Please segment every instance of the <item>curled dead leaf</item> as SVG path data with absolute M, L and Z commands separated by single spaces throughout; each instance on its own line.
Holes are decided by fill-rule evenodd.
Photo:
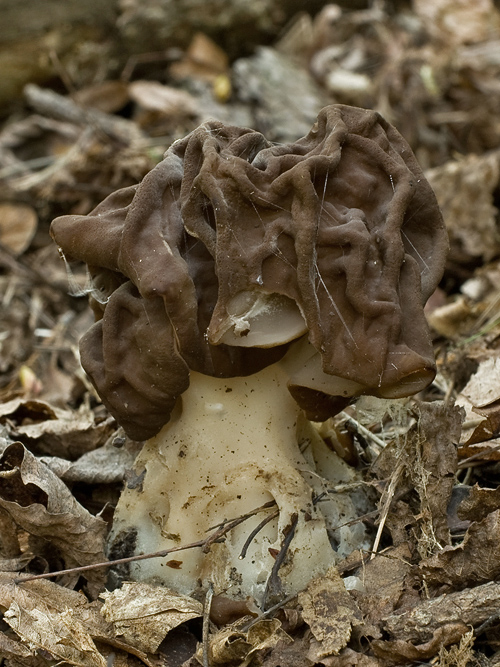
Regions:
M 211 637 L 209 648 L 211 664 L 220 665 L 237 663 L 239 667 L 247 667 L 258 651 L 275 647 L 280 642 L 285 644 L 293 642 L 291 638 L 285 633 L 278 619 L 262 619 L 253 623 L 247 630 L 243 630 L 244 626 L 241 620 L 234 624 L 225 627 Z M 201 648 L 196 656 L 201 660 Z
M 203 616 L 203 605 L 199 602 L 190 597 L 178 594 L 166 588 L 154 586 L 143 583 L 128 582 L 115 591 L 103 593 L 104 604 L 102 608 L 102 614 L 107 621 L 112 624 L 115 636 L 147 653 L 155 653 L 161 643 L 172 629 L 189 620 Z
M 0 458 L 0 506 L 9 513 L 15 523 L 32 535 L 42 537 L 55 546 L 63 557 L 67 567 L 86 565 L 105 561 L 104 549 L 105 521 L 92 515 L 78 503 L 66 485 L 19 442 L 7 446 Z M 104 573 L 100 570 L 86 572 L 87 581 L 97 584 L 102 581 Z

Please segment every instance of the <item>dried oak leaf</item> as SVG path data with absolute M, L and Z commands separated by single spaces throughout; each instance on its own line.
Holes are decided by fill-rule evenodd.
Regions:
M 380 627 L 382 619 L 389 615 L 396 607 L 402 594 L 402 582 L 411 569 L 411 554 L 407 544 L 402 544 L 397 547 L 386 551 L 364 564 L 362 570 L 359 574 L 363 584 L 363 591 L 354 590 L 350 593 L 355 599 L 363 615 L 363 625 L 356 630 L 358 635 L 360 631 L 366 636 L 377 638 L 381 637 Z
M 431 170 L 426 171 L 426 175 L 437 197 L 451 240 L 451 259 L 459 262 L 470 261 L 471 257 L 481 257 L 487 262 L 499 253 L 500 239 L 496 224 L 497 209 L 494 203 L 494 192 L 498 185 L 500 174 L 500 154 L 495 152 L 484 156 L 469 155 L 459 161 L 453 160 Z
M 15 442 L 7 447 L 0 458 L 0 507 L 7 511 L 15 522 L 31 535 L 44 538 L 58 549 L 64 559 L 66 567 L 82 566 L 105 561 L 104 548 L 104 540 L 106 525 L 103 520 L 92 515 L 78 503 L 64 483 L 19 442 Z M 102 581 L 103 573 L 98 570 L 85 573 L 87 580 L 97 585 Z
M 40 457 L 40 461 L 47 465 L 57 476 L 66 482 L 82 482 L 88 484 L 110 484 L 123 482 L 126 472 L 132 469 L 134 461 L 141 447 L 139 443 L 126 439 L 123 446 L 118 447 L 114 444 L 116 433 L 102 446 L 84 454 L 73 462 L 59 457 L 49 456 Z
M 92 411 L 85 407 L 77 411 L 58 408 L 45 401 L 38 399 L 26 399 L 17 397 L 0 405 L 0 420 L 8 419 L 15 426 L 10 429 L 15 437 L 28 438 L 37 444 L 37 451 L 74 459 L 86 452 L 94 449 L 103 442 L 110 432 L 110 424 L 106 421 L 96 424 Z
M 457 512 L 459 519 L 467 521 L 481 521 L 489 514 L 500 509 L 500 487 L 493 489 L 485 489 L 476 485 L 470 489 L 467 496 L 462 501 L 458 507 Z
M 325 656 L 336 654 L 347 645 L 350 638 L 353 625 L 361 624 L 361 613 L 356 603 L 346 590 L 344 583 L 336 568 L 332 567 L 323 575 L 314 579 L 308 584 L 307 588 L 298 595 L 298 601 L 302 608 L 302 617 L 310 628 L 314 638 L 309 649 L 308 658 L 316 662 Z
M 33 655 L 33 651 L 29 649 L 19 641 L 14 640 L 7 636 L 4 632 L 0 632 L 0 656 L 5 659 L 29 658 Z
M 310 660 L 307 654 L 309 647 L 309 642 L 307 637 L 302 637 L 290 643 L 290 640 L 286 641 L 280 640 L 265 658 L 262 667 L 282 667 L 284 664 L 287 667 L 314 667 L 314 661 Z
M 12 253 L 17 256 L 23 253 L 28 247 L 36 231 L 38 220 L 37 212 L 31 206 L 24 204 L 12 202 L 13 203 L 0 203 L 0 242 L 4 246 Z
M 286 642 L 291 644 L 292 640 L 284 631 L 278 619 L 262 619 L 252 624 L 248 630 L 243 630 L 242 620 L 222 629 L 213 636 L 210 642 L 210 650 L 211 664 L 220 665 L 237 663 L 239 667 L 246 667 L 251 664 L 257 652 L 272 648 L 281 643 L 282 647 Z M 246 617 L 244 621 L 248 621 L 250 617 Z
M 447 515 L 447 510 L 455 480 L 455 475 L 457 468 L 457 449 L 455 444 L 460 438 L 461 426 L 463 418 L 463 412 L 460 408 L 447 406 L 444 402 L 436 402 L 430 403 L 419 403 L 417 407 L 418 417 L 418 424 L 413 433 L 413 443 L 421 452 L 421 460 L 425 468 L 423 472 L 417 489 L 420 496 L 422 512 L 429 512 L 432 525 L 432 533 L 441 546 L 450 543 Z
M 105 600 L 102 610 L 102 614 L 106 620 L 112 624 L 115 637 L 120 639 L 146 653 L 155 653 L 161 643 L 172 629 L 189 620 L 203 616 L 203 604 L 187 596 L 177 594 L 164 587 L 157 587 L 142 583 L 129 582 L 124 584 L 121 588 L 112 592 L 103 593 L 101 597 Z
M 323 659 L 321 663 L 324 667 L 386 667 L 385 663 L 383 663 L 378 659 L 374 657 L 359 653 L 347 647 L 346 649 L 342 650 L 338 656 L 330 656 Z
M 10 626 L 27 644 L 35 649 L 43 649 L 49 652 L 53 658 L 80 667 L 106 667 L 106 660 L 98 651 L 92 639 L 69 608 L 61 613 L 50 610 L 43 602 L 32 608 L 20 607 L 15 601 L 4 615 L 4 619 Z
M 33 581 L 16 585 L 13 574 L 0 573 L 0 609 L 4 610 L 3 618 L 6 622 L 23 641 L 17 654 L 24 657 L 25 651 L 38 650 L 47 651 L 55 659 L 83 667 L 105 667 L 106 661 L 98 651 L 86 627 L 79 617 L 79 609 L 89 605 L 86 597 L 82 594 L 62 587 L 50 581 Z M 4 634 L 0 640 L 0 648 L 5 638 Z
M 472 524 L 468 529 L 462 543 L 456 546 L 447 546 L 430 558 L 421 561 L 419 568 L 420 575 L 425 581 L 429 592 L 450 592 L 454 590 L 461 590 L 469 586 L 474 586 L 496 579 L 500 574 L 500 509 L 487 515 L 482 521 Z

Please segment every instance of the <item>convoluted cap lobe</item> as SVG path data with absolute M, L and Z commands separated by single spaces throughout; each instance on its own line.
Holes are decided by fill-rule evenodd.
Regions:
M 82 362 L 107 407 L 132 437 L 143 439 L 154 435 L 167 420 L 177 398 L 189 384 L 189 369 L 220 377 L 251 374 L 282 357 L 292 340 L 305 336 L 321 359 L 322 372 L 380 396 L 406 395 L 422 389 L 434 376 L 434 358 L 422 307 L 442 275 L 447 248 L 446 233 L 434 195 L 404 138 L 375 112 L 335 104 L 322 110 L 310 134 L 293 144 L 273 146 L 258 132 L 210 121 L 170 147 L 162 160 L 137 187 L 116 191 L 87 216 L 64 216 L 54 221 L 51 234 L 68 257 L 86 262 L 102 297 L 94 306 L 98 320 L 81 342 Z M 293 392 L 299 402 L 315 419 L 328 416 L 312 405 L 319 392 L 302 387 Z

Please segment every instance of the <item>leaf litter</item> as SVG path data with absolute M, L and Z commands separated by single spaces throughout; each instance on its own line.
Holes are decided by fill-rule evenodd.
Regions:
M 224 51 L 224 42 L 193 29 L 160 69 L 161 53 L 123 57 L 121 78 L 111 61 L 75 90 L 31 82 L 14 110 L 4 114 L 0 138 L 0 656 L 7 667 L 39 667 L 53 664 L 188 667 L 196 665 L 340 667 L 430 663 L 436 665 L 499 665 L 500 441 L 499 338 L 500 334 L 499 125 L 500 12 L 490 0 L 474 3 L 416 0 L 412 4 L 375 2 L 356 10 L 329 4 L 313 15 L 303 12 L 283 23 L 271 46 L 266 38 L 253 54 Z M 140 444 L 128 440 L 106 412 L 79 365 L 77 341 L 92 319 L 85 301 L 68 295 L 67 271 L 47 236 L 50 219 L 61 213 L 85 213 L 112 190 L 137 183 L 159 159 L 167 146 L 209 116 L 259 129 L 278 142 L 297 138 L 323 104 L 333 101 L 379 109 L 408 139 L 436 192 L 450 236 L 451 250 L 443 282 L 428 303 L 427 313 L 434 332 L 438 374 L 432 386 L 415 399 L 391 402 L 364 398 L 318 429 L 324 440 L 359 470 L 372 502 L 362 519 L 372 538 L 370 550 L 354 552 L 295 597 L 262 614 L 249 603 L 217 615 L 218 601 L 195 600 L 152 585 L 129 582 L 114 590 L 106 567 L 58 575 L 58 571 L 105 562 L 105 538 L 123 480 L 134 483 L 129 472 Z M 81 266 L 70 265 L 72 278 L 82 290 L 87 279 Z M 47 573 L 51 579 L 28 580 Z

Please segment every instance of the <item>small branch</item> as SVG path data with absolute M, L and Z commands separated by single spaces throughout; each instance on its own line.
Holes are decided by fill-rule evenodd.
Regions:
M 254 530 L 250 534 L 244 544 L 239 556 L 240 561 L 246 557 L 247 551 L 252 541 L 255 537 L 270 521 L 279 516 L 279 510 L 277 509 L 267 517 L 260 522 Z
M 346 419 L 346 423 L 352 424 L 353 429 L 361 435 L 375 443 L 381 450 L 385 449 L 387 443 L 377 436 L 364 426 L 361 423 L 345 412 L 342 412 L 341 415 Z
M 279 589 L 280 585 L 278 574 L 280 568 L 286 556 L 289 547 L 294 536 L 296 527 L 298 523 L 298 515 L 295 515 L 292 521 L 291 525 L 273 565 L 270 576 L 268 578 L 262 601 L 262 608 L 265 609 L 268 596 L 272 589 L 275 590 Z
M 260 614 L 255 618 L 250 621 L 241 628 L 241 632 L 246 632 L 254 625 L 258 622 L 266 618 L 271 616 L 286 604 L 291 601 L 297 597 L 297 592 L 288 596 L 279 602 Z
M 15 583 L 26 582 L 41 579 L 47 579 L 62 575 L 84 572 L 105 567 L 110 567 L 155 558 L 164 558 L 170 554 L 195 548 L 201 548 L 205 554 L 210 550 L 211 545 L 217 542 L 221 542 L 226 534 L 235 527 L 256 514 L 275 505 L 275 500 L 268 502 L 246 514 L 231 520 L 225 520 L 216 526 L 214 532 L 205 538 L 189 544 L 175 547 L 151 553 L 136 555 L 119 559 L 103 562 L 46 573 L 16 578 Z
M 214 530 L 222 527 L 228 524 L 236 521 L 240 523 L 248 518 L 250 518 L 263 511 L 266 509 L 276 506 L 276 500 L 271 500 L 249 512 L 234 519 L 226 519 L 219 523 L 207 529 L 210 530 Z
M 209 582 L 204 604 L 203 615 L 202 640 L 203 650 L 203 667 L 210 667 L 209 646 L 210 616 L 211 607 L 214 591 L 213 583 Z

